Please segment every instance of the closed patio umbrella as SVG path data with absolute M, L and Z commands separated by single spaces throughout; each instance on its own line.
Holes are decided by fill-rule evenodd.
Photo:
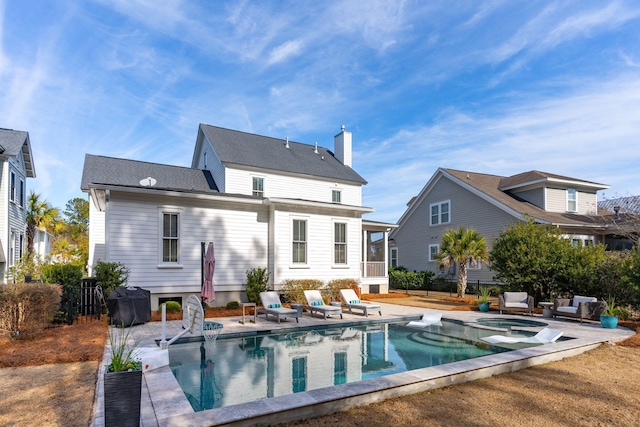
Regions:
M 209 303 L 215 300 L 215 295 L 213 285 L 213 278 L 215 267 L 214 245 L 211 241 L 208 246 L 205 254 L 204 263 L 204 281 L 202 286 L 201 295 L 205 302 Z

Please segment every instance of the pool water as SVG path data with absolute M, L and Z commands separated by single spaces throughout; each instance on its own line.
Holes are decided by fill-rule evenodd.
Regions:
M 477 323 L 486 326 L 498 328 L 502 328 L 509 329 L 512 327 L 544 327 L 548 326 L 548 323 L 524 319 L 493 318 L 481 318 L 476 320 Z
M 488 345 L 477 339 L 496 332 L 465 326 L 461 322 L 443 321 L 441 326 L 430 325 L 424 328 L 405 327 L 406 322 L 368 324 L 360 326 L 290 332 L 252 336 L 247 338 L 219 338 L 214 346 L 201 342 L 195 342 L 171 345 L 169 349 L 170 367 L 195 412 L 320 388 L 334 386 L 422 368 L 464 360 L 510 350 Z

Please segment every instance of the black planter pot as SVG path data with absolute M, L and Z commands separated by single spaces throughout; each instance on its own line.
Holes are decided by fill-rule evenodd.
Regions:
M 106 370 L 104 377 L 104 400 L 105 422 L 106 427 L 114 426 L 123 427 L 128 426 L 139 427 L 140 421 L 141 388 L 142 376 L 142 371 L 109 372 Z

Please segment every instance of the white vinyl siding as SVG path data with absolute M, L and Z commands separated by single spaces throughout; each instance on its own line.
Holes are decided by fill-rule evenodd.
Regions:
M 268 186 L 264 190 L 264 197 L 271 198 L 285 198 L 316 201 L 328 203 L 333 203 L 332 192 L 327 191 L 327 187 L 335 187 L 336 182 L 317 178 L 308 178 L 270 173 L 264 173 L 260 172 Z M 251 181 L 251 177 L 256 175 L 256 171 L 226 168 L 226 187 L 224 191 L 228 193 L 251 195 L 253 190 L 246 183 Z M 345 183 L 340 182 L 341 203 L 346 205 L 361 206 L 362 202 L 361 195 L 361 185 Z
M 106 256 L 105 247 L 105 213 L 98 210 L 95 205 L 91 197 L 89 200 L 89 221 L 91 225 L 89 228 L 89 239 L 90 243 L 89 248 L 89 255 L 88 264 L 92 270 L 98 260 L 104 261 Z M 89 275 L 94 274 L 90 270 Z
M 268 264 L 267 256 L 268 224 L 264 219 L 268 216 L 268 209 L 259 206 L 257 211 L 252 211 L 240 206 L 182 198 L 176 199 L 157 196 L 144 197 L 111 191 L 108 216 L 109 220 L 106 240 L 108 244 L 104 261 L 121 262 L 131 269 L 128 285 L 139 286 L 154 293 L 199 293 L 201 289 L 201 242 L 214 242 L 217 267 L 214 274 L 215 291 L 242 291 L 246 282 L 246 270 L 260 266 L 265 268 Z M 179 261 L 182 268 L 159 268 L 158 263 L 162 258 L 161 245 L 162 229 L 159 225 L 158 212 L 174 210 L 179 201 L 180 207 Z
M 430 221 L 430 225 L 435 226 L 433 225 L 447 224 L 451 222 L 450 211 L 450 200 L 439 202 L 430 205 L 430 214 L 431 216 Z
M 429 262 L 436 262 L 437 260 L 437 255 L 439 251 L 439 244 L 433 244 L 429 245 Z
M 347 231 L 346 233 L 347 224 L 340 222 L 335 222 L 334 224 L 334 264 L 339 265 L 343 265 L 347 264 Z
M 577 212 L 578 200 L 577 190 L 575 189 L 567 189 L 566 192 L 566 201 L 567 199 L 566 210 L 569 212 Z

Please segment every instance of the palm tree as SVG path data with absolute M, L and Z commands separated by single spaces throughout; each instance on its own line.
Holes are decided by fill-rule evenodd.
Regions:
M 438 254 L 438 260 L 445 269 L 459 263 L 457 290 L 459 298 L 465 296 L 467 281 L 467 263 L 476 268 L 478 262 L 488 262 L 488 249 L 485 237 L 481 235 L 475 230 L 463 226 L 455 230 L 451 229 L 446 230 L 443 236 L 440 251 Z
M 28 198 L 28 208 L 26 217 L 27 227 L 27 252 L 30 256 L 33 252 L 34 239 L 37 229 L 41 227 L 48 229 L 54 225 L 58 217 L 58 210 L 50 206 L 47 200 L 42 198 L 42 196 L 38 193 L 31 191 Z

